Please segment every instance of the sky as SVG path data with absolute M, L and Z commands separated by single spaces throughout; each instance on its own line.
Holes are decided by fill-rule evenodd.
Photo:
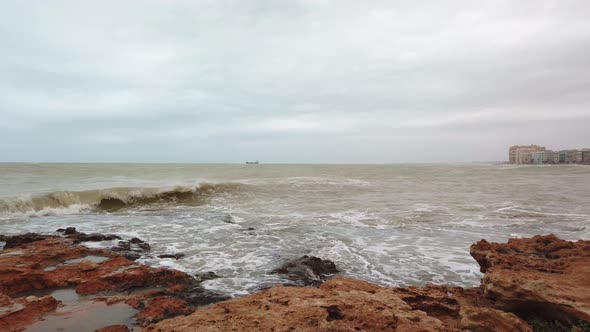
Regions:
M 590 147 L 590 1 L 544 0 L 484 1 L 354 1 L 304 0 L 282 1 L 243 0 L 181 1 L 0 1 L 0 162 L 242 162 L 255 159 L 267 163 L 400 163 L 497 161 L 508 159 L 508 145 L 536 143 L 554 149 Z

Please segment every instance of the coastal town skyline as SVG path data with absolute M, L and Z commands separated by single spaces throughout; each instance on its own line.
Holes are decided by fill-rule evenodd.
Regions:
M 510 146 L 508 154 L 508 163 L 513 164 L 586 164 L 590 165 L 590 148 L 555 150 L 549 150 L 544 146 L 533 144 L 528 145 L 516 145 Z

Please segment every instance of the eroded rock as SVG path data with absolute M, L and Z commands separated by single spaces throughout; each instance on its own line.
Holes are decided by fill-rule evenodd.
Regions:
M 317 286 L 326 280 L 329 276 L 339 272 L 335 265 L 332 261 L 322 259 L 317 257 L 304 255 L 300 258 L 290 261 L 284 264 L 279 268 L 270 272 L 274 274 L 284 274 L 289 279 L 297 284 L 307 286 Z
M 197 273 L 195 274 L 195 278 L 198 283 L 200 283 L 207 280 L 211 280 L 216 279 L 221 277 L 216 274 L 216 273 L 212 271 L 208 271 L 208 272 Z
M 27 326 L 33 323 L 47 313 L 55 311 L 58 305 L 58 301 L 49 295 L 45 297 L 32 299 L 28 301 L 24 299 L 18 302 L 20 305 L 13 308 L 6 308 L 9 310 L 0 315 L 0 331 L 22 331 Z
M 426 288 L 408 288 L 400 289 L 381 287 L 362 281 L 337 276 L 317 287 L 287 287 L 280 285 L 256 294 L 219 303 L 208 308 L 196 311 L 188 316 L 165 320 L 147 329 L 153 331 L 181 331 L 188 330 L 211 331 L 288 331 L 292 330 L 307 331 L 456 331 L 468 326 L 473 331 L 505 332 L 520 331 L 531 331 L 527 324 L 512 314 L 501 312 L 481 305 L 480 300 L 487 303 L 481 290 L 476 289 L 465 292 L 460 288 L 430 286 Z M 494 317 L 488 321 L 477 322 L 477 317 Z M 485 324 L 495 324 L 491 329 Z M 475 299 L 469 298 L 475 295 Z
M 107 241 L 121 239 L 119 236 L 112 234 L 107 235 L 98 233 L 93 233 L 89 234 L 77 231 L 75 227 L 68 227 L 65 229 L 59 229 L 55 231 L 61 233 L 68 238 L 73 240 L 74 243 L 87 242 L 94 242 Z
M 22 328 L 33 323 L 53 308 L 47 306 L 49 300 L 56 301 L 53 297 L 39 298 L 30 295 L 40 290 L 61 289 L 75 289 L 75 293 L 99 300 L 109 305 L 117 305 L 122 302 L 140 311 L 138 316 L 138 324 L 144 325 L 177 315 L 190 313 L 202 305 L 224 300 L 227 296 L 206 290 L 199 285 L 200 281 L 181 271 L 139 265 L 124 257 L 108 250 L 89 248 L 75 244 L 67 237 L 58 237 L 52 236 L 35 242 L 35 246 L 28 246 L 4 250 L 0 258 L 0 305 L 5 306 L 6 310 L 0 310 L 0 331 L 22 330 Z M 97 262 L 88 259 L 92 257 L 108 258 Z M 132 239 L 133 245 L 145 243 Z M 143 310 L 149 311 L 142 315 Z
M 43 240 L 52 236 L 47 235 L 43 235 L 35 233 L 25 233 L 25 234 L 10 236 L 0 235 L 0 241 L 5 242 L 4 249 L 16 248 L 26 244 Z
M 129 328 L 125 325 L 111 325 L 99 329 L 94 332 L 129 332 Z
M 175 253 L 173 254 L 164 254 L 158 255 L 158 258 L 173 258 L 177 260 L 184 257 L 186 255 L 183 253 Z
M 155 297 L 157 298 L 150 299 L 148 304 L 137 317 L 141 322 L 141 325 L 145 325 L 158 322 L 165 319 L 175 317 L 181 315 L 186 315 L 193 312 L 194 308 L 185 301 L 177 298 L 165 297 Z
M 581 320 L 590 321 L 590 241 L 582 241 L 572 242 L 562 240 L 553 235 L 547 235 L 530 238 L 510 239 L 506 244 L 492 243 L 482 240 L 471 246 L 471 255 L 476 259 L 485 275 L 482 281 L 482 285 L 486 296 L 494 301 L 497 306 L 502 309 L 526 314 L 533 313 L 547 318 L 566 321 L 573 320 Z

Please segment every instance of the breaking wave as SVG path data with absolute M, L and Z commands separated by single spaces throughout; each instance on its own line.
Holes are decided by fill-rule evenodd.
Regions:
M 0 198 L 0 219 L 18 217 L 27 217 L 68 214 L 87 212 L 113 212 L 127 208 L 170 203 L 188 205 L 200 205 L 209 197 L 219 194 L 237 191 L 244 185 L 239 183 L 202 183 L 196 186 L 179 186 L 162 188 L 140 187 L 121 187 L 104 189 L 80 191 L 58 191 L 40 195 L 23 195 L 16 197 Z

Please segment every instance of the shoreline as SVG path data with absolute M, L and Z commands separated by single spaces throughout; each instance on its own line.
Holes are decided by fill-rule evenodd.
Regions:
M 180 271 L 138 264 L 133 261 L 142 253 L 150 250 L 150 245 L 137 238 L 125 239 L 109 234 L 86 234 L 69 228 L 60 230 L 54 235 L 27 234 L 0 237 L 7 245 L 0 252 L 0 331 L 41 331 L 62 327 L 66 317 L 71 330 L 92 331 L 108 327 L 102 331 L 245 330 L 299 330 L 436 331 L 536 331 L 541 326 L 575 328 L 579 331 L 590 331 L 590 309 L 590 241 L 563 241 L 552 235 L 513 239 L 505 243 L 492 243 L 482 240 L 471 246 L 470 254 L 479 264 L 484 275 L 480 287 L 466 288 L 443 285 L 432 285 L 401 287 L 382 287 L 363 281 L 337 275 L 339 269 L 330 261 L 306 256 L 288 263 L 273 272 L 286 275 L 291 282 L 269 288 L 261 287 L 259 292 L 234 299 L 201 287 L 200 282 L 216 277 L 214 271 L 193 276 Z M 80 244 L 89 241 L 100 241 L 105 239 L 119 239 L 118 245 L 110 249 L 91 249 Z

